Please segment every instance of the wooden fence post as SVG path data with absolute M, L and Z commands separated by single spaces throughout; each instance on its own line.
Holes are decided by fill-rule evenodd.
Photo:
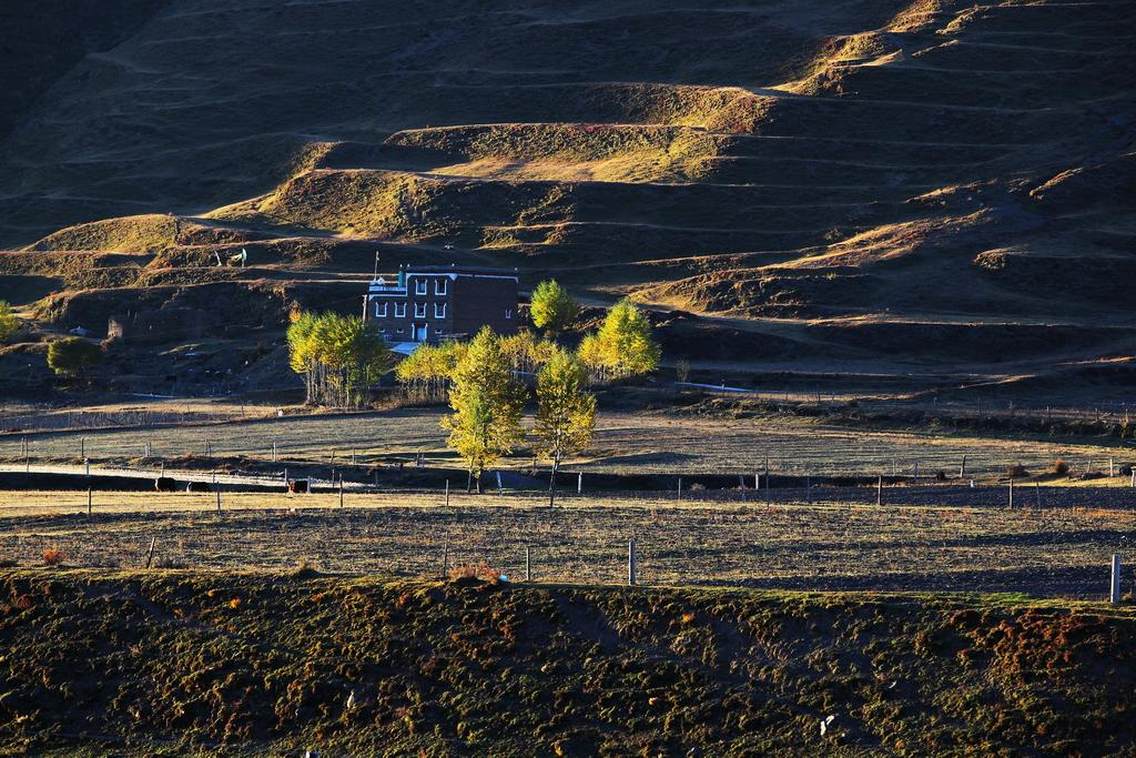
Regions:
M 962 457 L 962 462 L 961 462 L 959 478 L 963 480 L 966 476 L 966 470 L 967 456 L 964 454 Z
M 273 463 L 277 462 L 277 442 L 273 439 L 272 446 L 272 457 L 271 459 Z
M 1014 506 L 1014 479 L 1010 478 L 1009 482 L 1008 497 L 1008 507 L 1013 510 Z
M 445 483 L 445 503 L 446 507 L 449 507 L 450 501 L 450 480 L 446 478 Z
M 1114 553 L 1111 558 L 1111 571 L 1109 600 L 1111 604 L 1118 604 L 1120 601 L 1121 565 L 1120 555 Z
M 1037 506 L 1038 510 L 1042 509 L 1042 494 L 1041 490 L 1040 483 L 1035 483 L 1035 487 Z
M 344 505 L 344 486 L 342 478 L 340 478 L 339 483 L 339 506 L 341 509 Z
M 877 482 L 876 505 L 881 507 L 882 503 L 882 498 L 883 488 L 882 475 L 879 475 Z
M 677 500 L 681 501 L 682 497 L 682 477 L 679 475 L 677 483 Z
M 156 542 L 156 536 L 153 536 L 148 551 L 146 561 L 146 569 L 151 568 L 153 555 L 154 553 Z
M 525 582 L 532 582 L 531 552 L 531 548 L 528 546 L 525 547 Z
M 635 586 L 637 582 L 637 566 L 636 543 L 633 538 L 628 540 L 627 576 L 627 582 L 628 586 Z
M 806 471 L 805 481 L 805 485 L 806 495 L 807 504 L 812 505 L 811 482 L 811 475 Z
M 442 574 L 443 578 L 447 578 L 449 573 L 449 562 L 448 543 L 445 543 L 443 549 Z
M 92 515 L 92 510 L 93 500 L 92 487 L 88 484 L 87 493 L 87 515 L 90 516 Z
M 216 509 L 219 514 L 222 509 L 222 502 L 221 493 L 219 489 L 215 491 L 216 501 Z
M 577 494 L 582 494 L 582 485 L 583 475 L 582 471 L 578 473 L 577 490 Z

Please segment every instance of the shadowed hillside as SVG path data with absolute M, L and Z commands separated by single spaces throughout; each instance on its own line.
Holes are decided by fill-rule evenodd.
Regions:
M 1135 7 L 1125 2 L 1008 2 L 985 5 L 939 0 L 661 4 L 638 1 L 564 4 L 522 0 L 483 6 L 454 0 L 407 12 L 399 4 L 196 0 L 128 13 L 109 44 L 88 43 L 38 97 L 16 102 L 14 126 L 0 146 L 0 243 L 27 251 L 2 256 L 0 283 L 48 328 L 74 326 L 90 300 L 163 307 L 151 286 L 225 288 L 233 304 L 256 300 L 268 286 L 285 305 L 318 290 L 323 302 L 351 305 L 377 247 L 385 263 L 461 261 L 519 266 L 529 284 L 550 273 L 599 303 L 628 292 L 648 304 L 697 313 L 711 329 L 750 331 L 793 346 L 784 356 L 812 356 L 819 371 L 830 355 L 887 361 L 994 363 L 1025 360 L 1014 372 L 1044 371 L 1055 360 L 1092 360 L 1136 351 L 1128 282 L 1136 271 Z M 233 271 L 211 264 L 244 246 L 252 268 Z M 1022 348 L 1018 333 L 1059 325 L 1053 340 Z M 222 320 L 240 324 L 241 306 Z

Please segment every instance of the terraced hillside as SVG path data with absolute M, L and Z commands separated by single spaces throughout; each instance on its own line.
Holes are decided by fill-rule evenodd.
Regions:
M 692 313 L 659 317 L 670 359 L 685 354 L 699 369 L 794 370 L 934 374 L 943 386 L 969 381 L 1027 382 L 1050 373 L 1135 354 L 1136 338 L 1129 283 L 1136 272 L 1136 76 L 1136 7 L 1126 2 L 1010 2 L 982 5 L 951 0 L 874 0 L 657 3 L 640 0 L 571 3 L 512 0 L 491 5 L 451 0 L 412 9 L 389 2 L 295 2 L 284 5 L 238 0 L 191 0 L 161 5 L 110 48 L 88 52 L 30 103 L 17 103 L 15 125 L 0 145 L 0 244 L 22 249 L 0 256 L 0 289 L 48 330 L 84 325 L 100 333 L 108 316 L 128 314 L 151 342 L 215 339 L 214 349 L 240 347 L 248 365 L 280 357 L 267 347 L 291 304 L 354 308 L 377 248 L 387 269 L 408 261 L 475 261 L 518 266 L 529 282 L 552 273 L 597 303 L 627 292 L 653 306 Z M 251 254 L 248 269 L 215 265 L 242 246 Z M 186 322 L 182 315 L 203 301 L 214 305 Z M 1134 377 L 1122 370 L 1113 385 L 1130 388 Z

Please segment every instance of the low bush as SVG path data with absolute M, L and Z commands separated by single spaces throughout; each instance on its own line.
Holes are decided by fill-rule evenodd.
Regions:
M 492 584 L 497 584 L 502 580 L 503 574 L 498 570 L 491 567 L 488 564 L 482 563 L 480 564 L 468 564 L 455 566 L 449 570 L 448 578 L 452 581 L 471 580 L 483 581 Z

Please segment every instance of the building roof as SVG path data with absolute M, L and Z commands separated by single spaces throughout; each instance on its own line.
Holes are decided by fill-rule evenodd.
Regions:
M 439 273 L 478 274 L 509 275 L 517 276 L 517 268 L 471 266 L 452 264 L 447 265 L 407 265 L 401 268 L 409 274 L 420 273 L 441 274 Z

